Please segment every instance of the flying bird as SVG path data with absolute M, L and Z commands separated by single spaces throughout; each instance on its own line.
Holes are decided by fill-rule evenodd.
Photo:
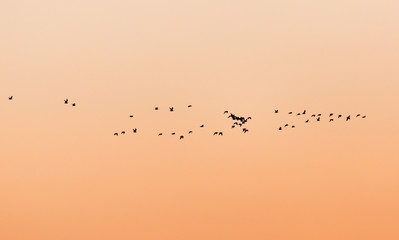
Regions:
M 297 116 L 301 115 L 301 113 L 297 113 Z
M 133 115 L 128 116 L 131 118 L 133 118 Z
M 72 106 L 75 107 L 76 105 L 76 103 L 73 103 Z
M 282 130 L 282 126 L 281 128 L 280 126 L 278 130 Z
M 319 118 L 318 116 L 317 121 L 320 121 L 320 117 Z
M 160 133 L 159 132 L 158 136 L 162 136 L 164 134 Z
M 68 101 L 70 100 L 66 99 L 64 101 L 65 104 L 68 104 Z
M 358 117 L 362 115 L 358 114 L 355 116 Z
M 330 119 L 329 122 L 335 121 L 334 120 L 334 119 Z
M 243 127 L 243 131 L 244 133 L 248 132 L 248 129 L 244 128 Z
M 188 105 L 188 108 L 191 108 L 192 106 L 193 105 Z
M 278 110 L 275 110 L 274 113 L 278 113 Z
M 137 133 L 137 128 L 132 129 L 133 131 L 133 133 Z
M 174 111 L 174 107 L 169 107 L 169 108 L 171 112 Z
M 350 120 L 350 116 L 351 115 L 347 116 L 346 121 Z
M 217 135 L 218 133 L 219 132 L 214 132 L 213 135 Z
M 289 125 L 289 124 L 285 124 L 284 127 L 290 126 Z
M 287 113 L 290 114 L 292 114 L 292 112 Z
M 295 125 L 293 125 L 292 128 L 295 128 Z
M 184 137 L 185 136 L 180 136 L 179 140 L 180 139 L 181 141 Z
M 205 125 L 200 125 L 201 128 L 205 127 L 203 126 Z
M 314 114 L 312 115 L 311 116 L 311 117 L 315 117 L 317 115 Z
M 333 116 L 333 113 L 331 113 L 330 112 L 329 117 Z
M 304 110 L 302 114 L 306 114 L 306 110 Z
M 362 116 L 362 118 L 366 118 L 366 116 Z
M 190 131 L 188 133 L 190 134 L 194 131 Z
M 118 136 L 118 133 L 114 133 L 114 136 Z
M 319 116 L 321 116 L 321 114 L 316 115 Z
M 310 122 L 309 121 L 309 119 L 304 122 L 306 123 Z
M 172 134 L 171 132 L 171 135 L 175 135 L 174 131 Z
M 235 128 L 235 124 L 234 126 L 233 124 L 231 128 Z
M 155 107 L 155 110 L 158 110 L 158 107 Z
M 13 100 L 13 96 L 11 96 L 7 99 L 12 100 Z
M 338 115 L 338 118 L 341 118 L 342 116 L 343 115 Z
M 219 132 L 218 134 L 223 136 L 223 132 Z
M 120 133 L 124 135 L 125 133 L 125 131 L 123 131 Z

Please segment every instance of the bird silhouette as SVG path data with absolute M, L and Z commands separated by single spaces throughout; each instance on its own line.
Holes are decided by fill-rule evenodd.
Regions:
M 306 114 L 306 110 L 304 110 L 302 114 Z
M 132 129 L 133 131 L 133 133 L 137 133 L 137 128 Z
M 174 107 L 169 107 L 169 108 L 171 112 L 174 111 Z
M 280 111 L 276 110 L 275 109 L 274 113 L 278 113 Z
M 180 136 L 179 140 L 180 139 L 181 141 L 184 137 L 185 136 Z
M 282 130 L 282 126 L 281 128 L 280 126 L 278 130 Z
M 222 136 L 223 136 L 223 132 L 219 132 L 218 134 Z
M 285 124 L 284 127 L 290 126 L 289 125 L 289 124 Z
M 193 105 L 188 105 L 188 108 L 191 108 L 192 106 Z
M 125 133 L 125 131 L 122 131 L 121 134 L 124 135 Z
M 330 119 L 329 122 L 335 121 L 334 120 L 334 119 Z
M 248 132 L 248 129 L 244 128 L 243 127 L 243 131 L 244 133 Z
M 309 119 L 304 122 L 306 123 L 310 122 L 309 121 Z
M 235 124 L 234 126 L 233 124 L 231 128 L 235 128 Z
M 301 115 L 301 113 L 297 113 L 297 116 Z
M 73 103 L 72 106 L 75 107 L 76 105 L 76 103 Z
M 155 106 L 155 110 L 158 110 L 160 108 L 156 107 Z
M 114 133 L 114 136 L 118 136 L 118 133 Z
M 329 117 L 333 116 L 333 113 L 331 113 L 330 112 Z
M 159 132 L 158 136 L 162 136 L 164 134 L 160 133 Z
M 214 132 L 213 135 L 217 135 L 218 133 L 219 132 Z
M 350 120 L 350 116 L 351 115 L 347 116 L 346 121 Z
M 13 100 L 13 96 L 11 96 L 7 99 L 12 100 Z
M 362 115 L 358 114 L 355 116 L 358 117 Z
M 252 117 L 248 117 L 247 120 L 252 119 Z
M 188 133 L 190 134 L 194 131 L 190 131 Z
M 64 101 L 65 104 L 68 104 L 68 101 L 70 100 L 66 99 Z
M 338 118 L 341 118 L 342 116 L 343 115 L 338 115 Z
M 292 112 L 287 113 L 290 114 L 292 114 Z
M 292 128 L 295 128 L 295 125 L 293 125 Z
M 314 114 L 312 115 L 311 116 L 311 117 L 315 117 L 317 115 Z
M 323 114 L 319 114 L 316 116 L 321 116 Z
M 320 121 L 320 117 L 319 118 L 318 116 L 317 121 Z
M 131 118 L 133 118 L 133 115 L 128 116 Z
M 362 118 L 366 118 L 366 116 L 362 116 Z
M 200 125 L 200 128 L 203 128 L 204 126 L 205 125 Z
M 227 114 L 228 113 L 227 109 L 225 112 L 224 110 L 224 114 Z
M 171 135 L 175 135 L 174 131 L 172 134 L 171 132 Z

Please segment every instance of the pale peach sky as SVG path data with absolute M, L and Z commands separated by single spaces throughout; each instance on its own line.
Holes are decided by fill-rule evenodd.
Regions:
M 157 239 L 195 239 L 358 240 L 399 240 L 399 174 L 398 128 L 399 54 L 399 2 L 386 0 L 320 1 L 313 0 L 253 1 L 122 1 L 59 1 L 39 0 L 33 1 L 1 0 L 0 8 L 0 239 L 10 240 L 53 239 L 66 240 Z M 306 108 L 309 113 L 367 114 L 367 119 L 306 125 L 293 116 L 273 114 L 274 110 L 299 112 Z M 254 118 L 247 126 L 251 132 L 244 134 L 230 130 L 229 120 L 222 114 L 225 109 Z M 171 136 L 156 137 L 158 132 L 185 132 L 193 128 L 194 134 L 180 142 Z M 286 122 L 298 125 L 294 130 L 280 132 L 275 129 Z M 154 105 L 164 109 L 175 105 L 176 112 L 153 111 Z M 79 105 L 75 109 L 62 103 L 66 97 Z M 211 137 L 211 133 L 218 130 L 226 132 L 224 137 Z M 130 131 L 126 136 L 112 137 L 114 131 Z M 140 130 L 136 137 L 129 133 L 134 126 Z M 186 109 L 187 104 L 194 104 L 191 110 Z M 197 128 L 204 122 L 206 129 Z M 14 94 L 14 101 L 6 100 Z

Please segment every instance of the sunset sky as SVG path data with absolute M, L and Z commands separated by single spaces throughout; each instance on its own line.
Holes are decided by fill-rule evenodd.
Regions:
M 399 240 L 399 70 L 399 0 L 256 0 L 252 1 L 222 0 L 183 1 L 133 0 L 34 0 L 0 0 L 0 240 L 263 240 Z M 245 134 L 238 129 L 231 129 L 232 120 L 222 113 L 226 110 L 252 119 L 244 126 L 250 130 Z M 303 123 L 314 113 L 352 115 L 351 122 L 340 118 L 330 123 L 326 116 L 319 122 Z M 308 116 L 289 116 L 288 111 L 301 112 L 306 108 Z M 296 129 L 276 130 L 286 123 L 295 124 Z M 113 132 L 127 131 L 127 135 L 114 137 Z M 223 131 L 224 136 L 212 136 L 213 131 Z M 76 107 L 63 104 L 67 97 Z M 356 118 L 356 114 L 366 115 L 366 119 Z M 138 128 L 138 134 L 132 134 L 131 128 Z M 170 106 L 176 107 L 174 112 L 167 111 Z M 184 140 L 178 141 L 179 135 L 186 135 Z

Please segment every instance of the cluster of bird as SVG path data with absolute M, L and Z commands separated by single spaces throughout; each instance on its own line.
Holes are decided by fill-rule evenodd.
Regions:
M 69 103 L 69 99 L 68 98 L 64 100 L 64 104 L 68 104 Z M 75 107 L 76 105 L 76 103 L 72 103 L 72 106 Z
M 312 114 L 311 117 L 316 119 L 316 121 L 321 121 L 321 118 L 322 114 L 318 113 L 320 114 Z M 334 113 L 330 113 L 329 115 L 328 113 L 329 122 L 333 122 L 334 120 Z M 302 113 L 298 113 L 296 114 L 297 116 L 306 115 L 307 113 L 307 111 L 305 109 Z M 289 124 L 285 124 L 284 127 L 279 127 L 278 129 L 279 131 L 283 130 L 283 128 L 289 127 Z M 357 114 L 356 117 L 366 118 L 366 115 Z M 346 118 L 346 122 L 347 121 L 351 120 L 351 115 L 347 115 L 349 116 L 343 117 Z M 342 118 L 343 114 L 339 114 L 335 116 L 337 116 L 337 119 Z M 306 119 L 305 123 L 309 123 L 310 121 L 310 119 Z M 274 113 L 279 113 L 279 110 L 275 110 Z M 288 112 L 289 115 L 293 115 L 293 112 Z M 295 125 L 291 125 L 291 128 L 295 128 Z
M 246 124 L 248 120 L 252 119 L 251 117 L 247 117 L 247 118 L 240 116 L 238 116 L 232 113 L 227 117 L 230 118 L 234 121 L 234 122 L 231 128 L 235 128 L 237 126 L 241 127 L 245 124 Z M 249 131 L 247 128 L 242 128 L 242 131 L 245 133 Z M 225 110 L 224 114 L 228 114 L 230 112 L 226 111 Z

